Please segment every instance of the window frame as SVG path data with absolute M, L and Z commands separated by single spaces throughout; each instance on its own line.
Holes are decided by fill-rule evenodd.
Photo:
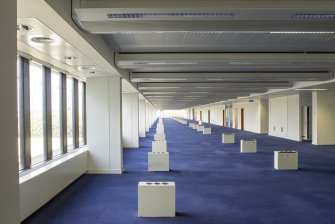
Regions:
M 38 60 L 33 61 L 42 66 L 42 100 L 43 138 L 44 160 L 33 165 L 32 165 L 31 116 L 31 102 L 31 96 L 30 92 L 31 88 L 31 80 L 30 67 L 32 63 L 32 59 L 26 57 L 18 54 L 17 59 L 17 91 L 18 95 L 17 100 L 18 112 L 19 120 L 18 118 L 19 137 L 18 135 L 20 158 L 20 172 L 38 168 L 43 164 L 48 162 L 64 154 L 68 153 L 68 144 L 67 127 L 68 123 L 67 112 L 67 91 L 67 78 L 72 78 L 72 83 L 73 93 L 71 97 L 72 101 L 72 114 L 73 136 L 73 149 L 70 151 L 74 151 L 84 145 L 86 145 L 86 132 L 86 82 L 80 80 L 72 76 L 53 68 Z M 60 119 L 60 140 L 61 154 L 53 157 L 52 134 L 52 73 L 52 69 L 59 73 L 60 77 L 59 105 Z M 83 95 L 81 101 L 82 105 L 81 118 L 83 125 L 83 142 L 79 143 L 79 96 L 78 83 L 82 83 L 82 93 Z

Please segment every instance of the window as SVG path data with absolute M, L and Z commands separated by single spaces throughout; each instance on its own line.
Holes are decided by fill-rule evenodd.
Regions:
M 51 105 L 52 111 L 51 109 L 52 129 L 52 153 L 53 157 L 60 155 L 62 153 L 61 144 L 61 77 L 59 72 L 52 70 L 51 75 Z
M 21 56 L 17 56 L 17 105 L 18 127 L 18 155 L 19 170 L 29 169 L 33 166 L 41 163 L 47 160 L 51 160 L 55 157 L 72 150 L 86 143 L 85 106 L 85 83 L 38 63 L 30 60 Z
M 83 82 L 79 82 L 78 91 L 79 92 L 78 97 L 78 109 L 79 127 L 79 145 L 83 145 L 85 144 L 84 129 L 84 93 L 84 86 Z
M 73 110 L 73 78 L 69 77 L 67 77 L 67 137 L 68 151 L 72 150 L 74 147 L 74 140 L 73 115 L 74 115 Z
M 30 65 L 30 108 L 31 140 L 31 164 L 34 165 L 41 162 L 45 160 L 44 137 L 43 139 L 44 131 L 43 124 L 44 120 L 43 113 L 43 93 L 44 95 L 43 88 L 43 69 L 42 65 L 38 64 L 35 62 L 31 62 Z

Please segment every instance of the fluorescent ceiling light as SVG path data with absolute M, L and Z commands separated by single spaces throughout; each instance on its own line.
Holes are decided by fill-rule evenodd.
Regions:
M 84 65 L 82 66 L 78 66 L 78 69 L 82 71 L 87 70 L 94 70 L 97 68 L 95 66 L 91 65 Z
M 139 87 L 139 89 L 178 89 L 181 87 L 166 87 L 163 86 L 159 87 Z
M 210 81 L 221 81 L 225 79 L 220 78 L 214 79 L 216 78 L 209 78 L 205 80 Z
M 145 97 L 150 98 L 171 98 L 176 96 L 165 96 L 159 95 L 161 96 L 154 96 L 150 95 Z
M 289 61 L 231 61 L 227 64 L 234 65 L 287 65 L 292 63 Z
M 335 31 L 274 31 L 272 32 L 268 32 L 271 34 L 335 34 Z
M 38 43 L 45 44 L 49 44 L 54 42 L 54 39 L 47 37 L 34 37 L 30 39 L 32 40 L 31 41 Z
M 198 62 L 148 62 L 147 65 L 194 65 L 198 64 Z
M 329 89 L 306 89 L 302 88 L 300 89 L 296 89 L 294 90 L 301 91 L 325 91 Z
M 249 33 L 253 34 L 258 33 L 270 33 L 267 31 L 170 31 L 166 30 L 168 31 L 126 31 L 114 32 L 117 34 L 133 35 L 136 34 L 150 34 L 154 33 L 159 34 L 177 34 L 181 33 L 194 34 L 215 34 L 236 33 Z
M 138 79 L 133 79 L 132 81 L 136 80 L 151 81 L 184 81 L 188 79 L 183 78 L 142 78 L 142 79 L 140 78 Z

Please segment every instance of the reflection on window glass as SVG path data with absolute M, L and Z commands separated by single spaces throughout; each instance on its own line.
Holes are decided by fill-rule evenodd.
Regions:
M 45 160 L 44 142 L 43 135 L 43 77 L 42 66 L 34 62 L 30 62 L 30 111 L 31 133 L 31 159 L 32 165 L 34 165 Z
M 52 152 L 53 156 L 56 156 L 62 154 L 61 145 L 60 131 L 61 129 L 61 112 L 60 107 L 61 103 L 60 99 L 61 89 L 60 81 L 61 81 L 60 77 L 61 77 L 59 72 L 52 70 L 51 75 L 51 97 L 52 107 L 51 105 L 52 111 Z
M 84 143 L 84 139 L 83 122 L 83 107 L 84 87 L 83 82 L 79 82 L 78 89 L 79 94 L 78 95 L 78 109 L 79 127 L 79 145 L 83 145 Z
M 23 168 L 21 162 L 21 153 L 20 136 L 21 131 L 20 128 L 20 124 L 21 120 L 20 113 L 21 115 L 20 106 L 20 96 L 22 89 L 21 91 L 20 85 L 21 81 L 20 80 L 20 75 L 19 75 L 21 71 L 20 70 L 20 65 L 19 67 L 20 59 L 18 55 L 17 60 L 17 108 L 18 126 L 18 154 L 19 170 L 22 170 Z
M 67 77 L 67 137 L 68 151 L 70 151 L 74 148 L 74 144 L 73 125 L 73 78 L 69 77 Z

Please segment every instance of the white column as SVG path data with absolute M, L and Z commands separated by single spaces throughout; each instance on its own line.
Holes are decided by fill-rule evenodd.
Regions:
M 146 137 L 146 104 L 144 99 L 140 99 L 139 102 L 139 137 Z
M 0 209 L 1 213 L 0 218 L 0 223 L 8 223 L 15 224 L 20 222 L 19 217 L 19 187 L 18 154 L 18 145 L 17 141 L 18 131 L 17 115 L 16 70 L 16 56 L 17 52 L 16 45 L 16 25 L 17 21 L 16 14 L 17 10 L 16 5 L 17 1 L 6 0 L 8 1 L 3 2 L 0 11 L 0 19 L 2 26 L 6 32 L 2 32 L 0 46 L 1 51 L 0 58 L 1 73 L 0 78 L 0 93 L 1 113 L 0 120 L 1 126 L 0 139 L 1 143 L 0 158 L 0 177 L 1 181 L 0 202 Z
M 150 125 L 150 129 L 152 127 L 153 123 L 153 118 L 152 107 L 150 104 L 149 111 Z
M 260 132 L 262 134 L 268 134 L 269 124 L 269 103 L 268 99 L 260 99 Z
M 149 104 L 150 103 L 146 102 L 146 132 L 149 132 L 150 126 L 150 118 L 149 113 L 150 107 L 149 109 Z
M 335 92 L 325 91 L 320 91 L 318 92 L 313 92 L 312 99 L 312 120 L 313 124 L 312 127 L 312 144 L 317 145 L 335 145 L 335 118 L 334 120 L 335 112 Z
M 138 93 L 123 93 L 122 96 L 122 133 L 123 147 L 126 148 L 139 148 L 139 97 Z
M 87 78 L 87 142 L 89 153 L 88 173 L 103 173 L 120 174 L 123 170 L 122 133 L 122 119 L 121 108 L 122 104 L 121 89 L 121 79 L 118 77 L 101 77 L 97 78 Z

